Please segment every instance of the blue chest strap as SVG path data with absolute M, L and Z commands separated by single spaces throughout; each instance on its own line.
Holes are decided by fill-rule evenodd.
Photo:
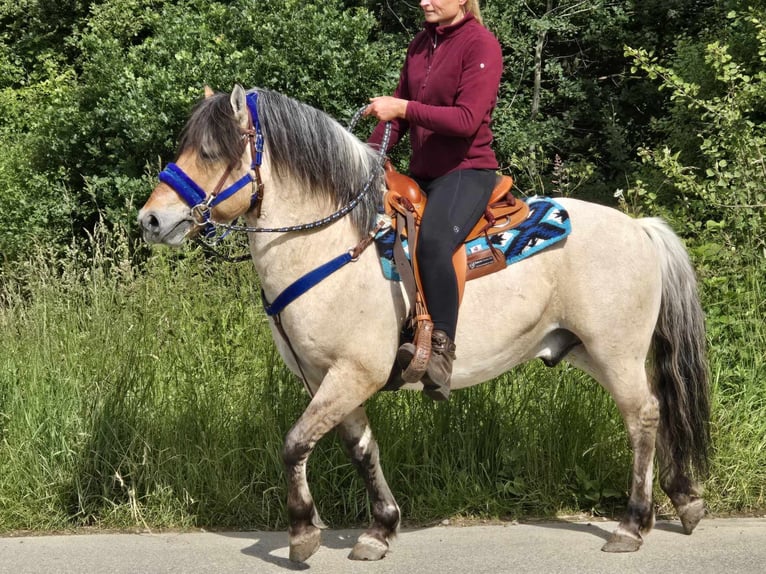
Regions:
M 262 289 L 261 292 L 262 300 L 267 316 L 273 316 L 279 314 L 292 302 L 338 270 L 355 259 L 350 252 L 347 252 L 320 266 L 298 279 L 281 292 L 272 303 L 268 302 Z

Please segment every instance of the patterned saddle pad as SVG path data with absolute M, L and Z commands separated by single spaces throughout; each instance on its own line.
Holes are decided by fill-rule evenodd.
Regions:
M 493 247 L 505 254 L 506 266 L 531 256 L 566 238 L 571 231 L 571 225 L 567 211 L 552 198 L 534 196 L 523 200 L 528 203 L 530 210 L 527 219 L 515 228 L 489 236 L 489 241 Z M 395 230 L 388 226 L 378 233 L 375 240 L 384 276 L 389 280 L 398 281 L 400 278 L 393 260 L 393 247 L 395 236 Z M 464 244 L 468 255 L 488 248 L 487 239 L 482 237 Z M 405 240 L 403 244 L 409 258 L 408 247 Z

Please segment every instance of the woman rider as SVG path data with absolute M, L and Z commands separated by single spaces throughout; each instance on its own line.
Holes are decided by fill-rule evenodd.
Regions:
M 478 0 L 421 0 L 420 4 L 425 16 L 424 28 L 410 43 L 394 96 L 373 97 L 365 113 L 381 120 L 369 140 L 370 145 L 379 145 L 383 138 L 384 122 L 392 122 L 389 150 L 409 130 L 412 150 L 409 172 L 428 197 L 418 238 L 417 254 L 424 297 L 433 322 L 432 355 L 423 378 L 424 392 L 434 400 L 445 400 L 449 397 L 452 366 L 455 355 L 455 334 L 458 315 L 458 286 L 452 263 L 452 255 L 482 215 L 496 181 L 497 160 L 491 146 L 493 138 L 490 128 L 491 115 L 496 103 L 503 63 L 500 45 L 492 33 L 482 25 Z M 406 368 L 415 351 L 413 343 L 407 343 L 399 349 L 397 360 L 402 368 Z

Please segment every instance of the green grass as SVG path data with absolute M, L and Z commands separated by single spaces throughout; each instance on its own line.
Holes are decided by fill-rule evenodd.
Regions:
M 761 256 L 755 263 L 724 278 L 716 277 L 711 280 L 708 310 L 708 331 L 711 342 L 711 370 L 713 394 L 713 427 L 715 453 L 710 481 L 706 482 L 710 504 L 724 512 L 766 508 L 766 323 L 766 264 Z
M 41 531 L 97 526 L 285 528 L 285 493 L 280 452 L 283 437 L 309 401 L 300 384 L 276 356 L 261 306 L 253 266 L 208 262 L 198 253 L 157 250 L 141 268 L 133 267 L 125 237 L 104 235 L 93 239 L 93 257 L 86 258 L 74 251 L 63 259 L 41 254 L 3 276 L 0 300 L 0 531 L 23 529 Z M 521 367 L 490 383 L 455 393 L 448 404 L 435 404 L 416 393 L 382 393 L 370 400 L 367 408 L 381 447 L 383 466 L 407 522 L 426 523 L 451 516 L 515 517 L 586 511 L 610 515 L 624 506 L 630 471 L 630 455 L 622 422 L 611 399 L 590 379 L 566 365 L 547 370 L 538 362 Z M 707 496 L 714 513 L 749 511 L 766 507 L 766 356 L 766 329 L 763 325 L 765 270 L 762 262 L 730 277 L 725 290 L 718 275 L 706 282 L 705 305 L 709 312 L 714 399 L 713 430 L 715 449 Z M 309 479 L 323 518 L 336 527 L 367 522 L 369 515 L 362 484 L 333 436 L 320 442 L 309 464 Z M 665 497 L 656 489 L 661 510 L 668 506 Z

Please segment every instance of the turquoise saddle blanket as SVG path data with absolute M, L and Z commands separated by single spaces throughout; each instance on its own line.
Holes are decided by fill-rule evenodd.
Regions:
M 520 261 L 537 253 L 566 238 L 572 230 L 568 212 L 552 198 L 534 196 L 523 200 L 528 203 L 530 210 L 527 219 L 515 228 L 489 236 L 489 243 L 505 255 L 507 265 Z M 393 258 L 393 248 L 396 231 L 390 227 L 386 227 L 376 235 L 375 240 L 384 276 L 390 280 L 396 281 L 400 280 Z M 468 255 L 488 248 L 487 238 L 481 237 L 464 244 Z M 402 242 L 409 258 L 406 239 Z

